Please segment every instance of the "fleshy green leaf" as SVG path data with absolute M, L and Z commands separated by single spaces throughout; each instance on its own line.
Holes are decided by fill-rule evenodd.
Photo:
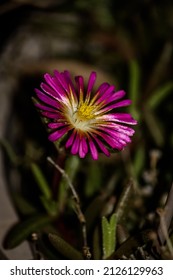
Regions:
M 144 148 L 144 144 L 143 146 L 142 143 L 140 144 L 136 150 L 134 160 L 133 166 L 134 170 L 135 177 L 138 177 L 140 174 L 144 165 L 145 161 L 145 153 L 146 153 Z
M 117 205 L 115 211 L 115 213 L 117 217 L 118 223 L 121 223 L 121 220 L 122 218 L 125 219 L 126 213 L 128 209 L 129 205 L 129 201 L 133 190 L 133 185 L 131 180 L 124 188 L 122 193 L 120 197 Z
M 109 225 L 111 234 L 110 235 L 110 251 L 109 255 L 115 250 L 116 244 L 116 232 L 117 218 L 115 213 L 110 217 L 110 221 Z
M 164 133 L 163 128 L 157 118 L 153 111 L 149 110 L 145 110 L 145 114 L 144 115 L 145 121 L 147 125 L 152 137 L 155 142 L 159 147 L 163 146 L 164 142 Z
M 15 165 L 17 165 L 21 163 L 21 159 L 20 158 L 15 152 L 13 148 L 10 144 L 6 139 L 0 139 L 0 145 L 2 146 L 11 162 Z
M 46 198 L 43 196 L 41 196 L 40 199 L 44 207 L 48 214 L 50 214 L 52 216 L 57 216 L 58 212 L 57 214 L 58 207 L 57 202 L 53 200 L 50 200 Z
M 18 209 L 19 213 L 25 216 L 32 215 L 38 211 L 31 203 L 31 202 L 26 200 L 20 193 L 12 192 L 12 197 L 16 206 L 17 206 L 17 211 Z
M 51 195 L 51 191 L 49 185 L 46 180 L 46 179 L 42 172 L 40 168 L 36 163 L 32 163 L 31 165 L 31 169 L 34 176 L 40 189 L 42 193 L 46 199 L 51 199 L 52 193 Z
M 153 109 L 157 107 L 163 100 L 163 99 L 167 97 L 167 95 L 171 93 L 172 91 L 173 93 L 173 83 L 171 82 L 168 83 L 160 87 L 153 92 L 147 103 L 148 108 Z
M 5 242 L 5 246 L 7 249 L 11 249 L 17 246 L 22 242 L 27 239 L 30 235 L 32 233 L 38 230 L 39 230 L 50 223 L 51 222 L 51 218 L 48 216 L 38 215 L 36 216 L 30 217 L 27 219 L 17 224 L 11 229 L 6 237 Z
M 79 162 L 80 164 L 79 158 L 76 156 L 71 156 L 73 157 L 68 157 L 65 163 L 65 171 L 68 175 L 71 181 L 72 183 L 74 179 L 79 167 Z M 62 176 L 62 178 L 59 185 L 58 190 L 58 194 L 57 203 L 59 207 L 59 209 L 62 209 L 66 200 L 67 191 L 68 185 L 67 181 Z
M 99 166 L 100 165 L 95 164 L 95 162 L 91 162 L 91 163 L 88 170 L 87 178 L 85 186 L 85 193 L 86 197 L 90 197 L 91 196 L 100 188 L 101 184 L 101 170 Z
M 102 228 L 103 246 L 103 259 L 105 259 L 107 258 L 114 252 L 116 244 L 116 230 L 117 218 L 115 213 L 110 217 L 110 221 L 109 222 L 105 216 L 102 217 Z
M 85 212 L 85 214 L 87 230 L 89 232 L 95 224 L 96 220 L 103 208 L 105 203 L 106 197 L 104 195 L 100 195 L 93 199 L 87 208 Z
M 93 259 L 96 260 L 100 260 L 102 255 L 102 249 L 100 245 L 101 243 L 101 236 L 100 227 L 97 225 L 94 230 L 93 235 Z
M 50 233 L 48 236 L 50 241 L 55 248 L 60 253 L 65 257 L 70 260 L 79 260 L 83 259 L 83 258 L 82 254 L 73 247 L 63 239 L 59 236 L 55 234 Z
M 140 69 L 138 64 L 136 60 L 131 60 L 129 64 L 129 77 L 130 75 L 129 84 L 129 96 L 132 101 L 132 103 L 130 107 L 131 113 L 135 119 L 139 119 L 139 113 L 137 109 L 137 104 L 139 99 L 140 93 L 139 95 L 140 75 Z

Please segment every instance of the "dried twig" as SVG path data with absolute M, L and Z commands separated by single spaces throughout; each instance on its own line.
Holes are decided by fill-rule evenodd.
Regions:
M 172 258 L 173 256 L 173 247 L 171 242 L 169 238 L 168 230 L 167 225 L 165 219 L 165 211 L 162 209 L 158 209 L 157 212 L 160 217 L 160 227 L 159 225 L 160 232 L 160 236 L 162 239 L 162 243 L 164 239 L 166 242 L 167 247 L 171 255 Z
M 87 242 L 87 241 L 86 222 L 85 217 L 81 209 L 80 204 L 80 200 L 78 195 L 68 175 L 65 171 L 64 169 L 63 169 L 58 165 L 49 157 L 47 157 L 47 159 L 62 175 L 66 181 L 72 193 L 75 204 L 76 209 L 76 213 L 80 222 L 82 227 L 83 243 L 83 253 L 85 258 L 89 259 L 91 258 L 91 254 L 89 250 L 89 248 Z
M 164 226 L 167 230 L 168 233 L 169 229 L 170 226 L 171 222 L 171 221 L 173 217 L 173 183 L 170 190 L 170 191 L 168 195 L 167 200 L 165 204 L 164 210 L 160 215 L 160 209 L 159 212 L 157 211 L 160 217 L 160 223 L 157 231 L 158 237 L 162 245 L 164 244 L 166 236 L 165 237 L 163 226 L 163 221 L 162 221 L 164 218 Z

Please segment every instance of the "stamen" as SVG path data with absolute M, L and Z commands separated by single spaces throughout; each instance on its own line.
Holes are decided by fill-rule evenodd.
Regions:
M 82 121 L 84 121 L 89 120 L 94 118 L 94 111 L 96 107 L 95 105 L 88 105 L 84 103 L 78 108 L 77 113 L 77 117 Z

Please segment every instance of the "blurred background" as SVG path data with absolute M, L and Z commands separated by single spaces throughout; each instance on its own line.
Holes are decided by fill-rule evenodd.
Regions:
M 98 230 L 101 216 L 110 214 L 119 210 L 118 205 L 123 191 L 131 179 L 133 183 L 132 200 L 126 201 L 123 207 L 123 214 L 119 222 L 127 227 L 129 237 L 144 228 L 156 227 L 159 217 L 156 213 L 158 208 L 163 208 L 172 185 L 173 149 L 173 131 L 172 126 L 173 96 L 173 4 L 171 0 L 160 1 L 150 0 L 133 1 L 97 0 L 13 0 L 0 2 L 0 131 L 1 143 L 0 165 L 1 181 L 0 192 L 10 198 L 4 201 L 0 206 L 1 220 L 5 219 L 8 207 L 6 203 L 12 204 L 9 215 L 15 215 L 5 228 L 1 225 L 2 237 L 2 250 L 12 250 L 31 235 L 36 230 L 39 234 L 46 233 L 47 220 L 43 220 L 42 224 L 37 229 L 33 226 L 33 220 L 28 222 L 28 232 L 16 239 L 21 228 L 14 230 L 4 243 L 8 231 L 16 221 L 23 221 L 35 217 L 34 223 L 37 224 L 37 214 L 52 216 L 55 209 L 57 219 L 54 226 L 65 240 L 73 244 L 75 248 L 81 248 L 78 241 L 79 229 L 78 221 L 72 212 L 68 194 L 62 190 L 65 183 L 47 162 L 46 157 L 51 156 L 59 162 L 63 162 L 52 143 L 47 142 L 47 133 L 33 105 L 31 98 L 34 94 L 34 88 L 39 86 L 44 73 L 53 73 L 54 69 L 70 71 L 72 75 L 83 75 L 86 82 L 92 69 L 97 71 L 97 84 L 107 82 L 115 84 L 118 89 L 124 89 L 127 93 L 127 97 L 132 99 L 132 105 L 126 109 L 138 122 L 132 142 L 123 152 L 114 154 L 109 159 L 101 155 L 98 162 L 93 162 L 88 156 L 84 161 L 75 162 L 73 169 L 71 163 L 66 168 L 72 179 L 81 198 L 82 206 L 88 224 L 89 240 L 92 253 L 96 258 L 100 258 L 102 251 L 94 248 L 99 246 Z M 48 181 L 52 192 L 52 203 L 56 202 L 56 209 L 47 204 L 44 191 L 33 166 L 32 162 L 38 166 Z M 44 248 L 44 258 L 69 258 L 61 252 L 54 252 L 40 236 L 41 243 L 40 248 Z M 12 258 L 31 258 L 32 254 L 23 253 L 18 255 L 13 255 Z M 27 247 L 23 251 L 35 250 Z M 172 220 L 172 208 L 169 214 Z

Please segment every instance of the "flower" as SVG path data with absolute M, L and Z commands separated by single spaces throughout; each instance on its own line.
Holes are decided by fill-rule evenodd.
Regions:
M 130 114 L 115 111 L 116 108 L 127 106 L 131 104 L 131 100 L 127 99 L 121 100 L 125 95 L 124 90 L 115 91 L 115 86 L 103 82 L 95 92 L 93 89 L 96 78 L 96 72 L 91 72 L 86 91 L 84 87 L 84 78 L 81 76 L 76 76 L 75 81 L 76 85 L 73 83 L 69 72 L 65 71 L 61 73 L 56 70 L 54 70 L 54 77 L 47 73 L 43 76 L 45 81 L 40 84 L 41 90 L 35 88 L 35 92 L 39 101 L 35 105 L 40 111 L 42 115 L 48 119 L 48 127 L 50 130 L 49 140 L 54 142 L 58 140 L 63 139 L 66 149 L 70 149 L 72 155 L 78 154 L 80 158 L 84 158 L 89 151 L 93 159 L 97 160 L 99 151 L 103 152 L 106 156 L 110 156 L 110 149 L 121 150 L 131 141 L 130 137 L 134 134 L 134 130 L 126 125 L 134 125 L 138 123 Z

